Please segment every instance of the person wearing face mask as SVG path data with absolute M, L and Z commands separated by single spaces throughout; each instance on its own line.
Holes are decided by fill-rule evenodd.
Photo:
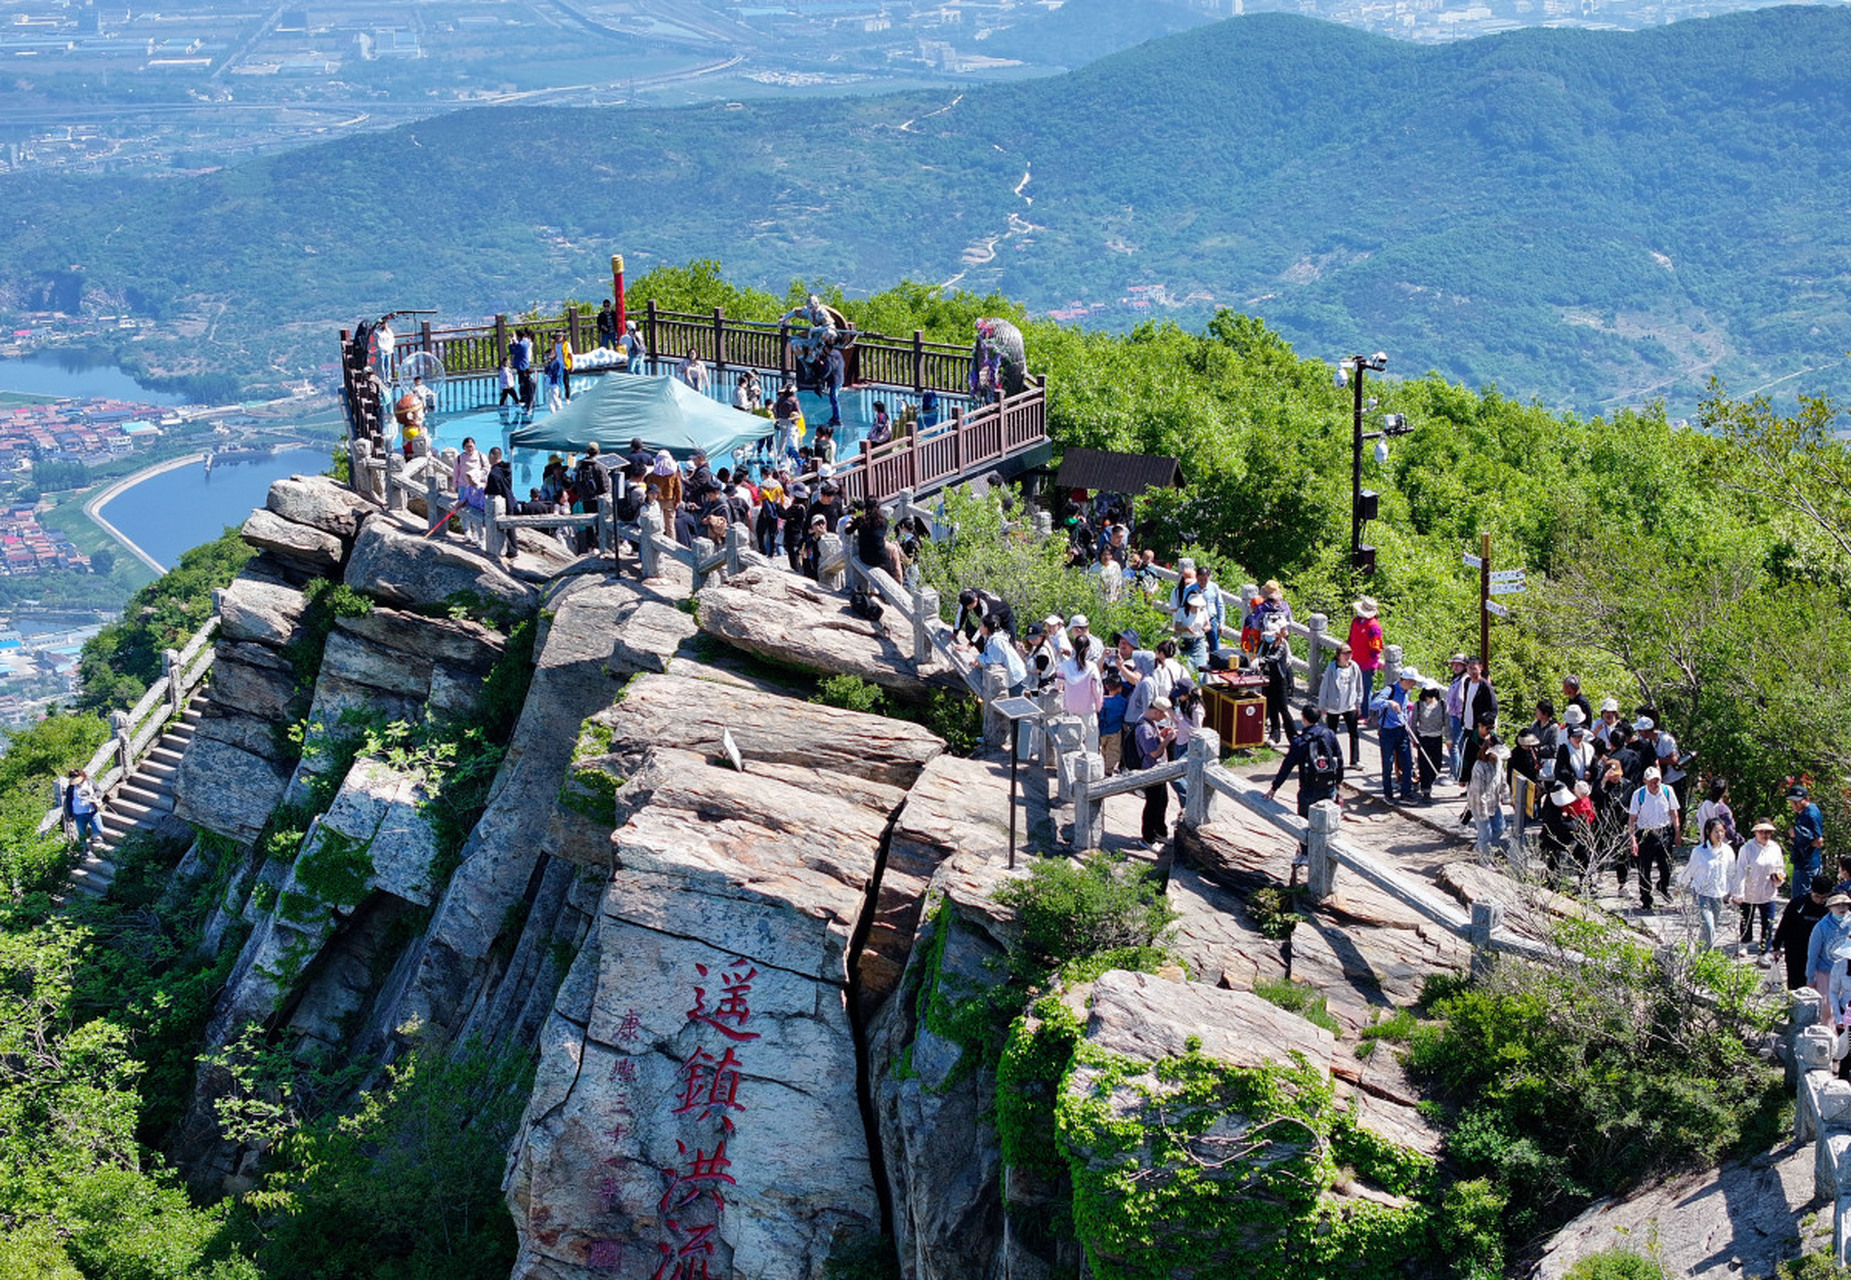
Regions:
M 1833 892 L 1825 901 L 1827 915 L 1815 924 L 1808 939 L 1806 962 L 1808 982 L 1821 996 L 1819 1019 L 1822 1025 L 1830 1025 L 1832 1018 L 1830 980 L 1833 961 L 1831 953 L 1851 935 L 1851 896 Z

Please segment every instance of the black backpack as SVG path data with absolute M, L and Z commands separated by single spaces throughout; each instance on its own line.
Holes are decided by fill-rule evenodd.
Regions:
M 1322 784 L 1334 784 L 1340 775 L 1341 765 L 1339 746 L 1334 735 L 1326 727 L 1316 726 L 1307 732 L 1306 738 L 1308 771 L 1312 780 Z

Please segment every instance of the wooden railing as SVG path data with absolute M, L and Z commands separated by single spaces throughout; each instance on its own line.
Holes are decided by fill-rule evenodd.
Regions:
M 121 784 L 129 779 L 167 728 L 169 721 L 183 711 L 205 680 L 217 654 L 210 641 L 219 627 L 218 596 L 214 595 L 214 612 L 181 650 L 163 650 L 163 674 L 128 712 L 111 712 L 112 736 L 99 746 L 85 767 L 99 798 L 107 804 Z M 57 827 L 62 819 L 62 779 L 59 780 L 60 803 L 46 813 L 37 829 L 42 835 Z
M 787 374 L 794 371 L 790 325 L 728 318 L 719 307 L 706 315 L 668 311 L 658 308 L 653 299 L 646 303 L 639 326 L 649 352 L 657 362 L 678 362 L 690 351 L 719 369 L 740 365 Z M 929 390 L 960 394 L 969 391 L 970 349 L 926 340 L 920 330 L 907 339 L 856 330 L 843 358 L 848 382 L 918 392 Z

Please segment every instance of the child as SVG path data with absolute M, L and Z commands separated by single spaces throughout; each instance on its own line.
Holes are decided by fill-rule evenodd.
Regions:
M 1125 719 L 1128 697 L 1122 678 L 1116 668 L 1109 668 L 1104 675 L 1104 695 L 1098 715 L 1100 750 L 1106 777 L 1119 772 L 1122 742 L 1121 737 Z

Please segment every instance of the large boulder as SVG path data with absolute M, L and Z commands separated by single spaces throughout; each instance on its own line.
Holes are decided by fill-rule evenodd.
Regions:
M 267 509 L 258 509 L 248 517 L 241 530 L 243 540 L 262 551 L 267 551 L 286 563 L 314 574 L 327 575 L 337 571 L 346 548 L 340 538 L 309 525 L 294 523 Z
M 330 477 L 294 475 L 274 481 L 266 498 L 266 508 L 283 519 L 328 533 L 350 544 L 364 518 L 377 509 L 373 505 Z
M 179 818 L 248 846 L 258 837 L 291 777 L 289 769 L 268 756 L 201 733 L 190 742 L 176 774 L 174 812 Z
M 698 593 L 701 630 L 744 651 L 787 666 L 824 675 L 852 674 L 910 697 L 923 697 L 932 686 L 962 687 L 960 680 L 941 665 L 928 681 L 914 671 L 911 627 L 892 610 L 878 623 L 859 617 L 848 610 L 846 598 L 798 575 L 774 568 L 755 567 Z
M 506 640 L 499 632 L 468 619 L 434 618 L 378 606 L 364 615 L 338 617 L 335 622 L 336 631 L 403 654 L 415 655 L 427 663 L 438 663 L 479 673 L 488 671 L 505 650 Z
M 717 1273 L 781 1280 L 814 1280 L 841 1239 L 877 1228 L 879 1216 L 866 1134 L 857 1099 L 857 1058 L 849 1013 L 852 938 L 877 868 L 888 813 L 771 778 L 716 768 L 685 752 L 655 752 L 630 786 L 640 804 L 613 838 L 620 869 L 611 878 L 598 928 L 597 971 L 576 965 L 541 1036 L 541 1064 L 508 1187 L 521 1241 L 514 1275 L 579 1280 L 697 1250 Z
M 256 578 L 239 576 L 224 591 L 220 603 L 220 637 L 225 640 L 250 642 L 281 648 L 297 638 L 307 602 L 303 593 L 286 586 Z
M 756 689 L 670 674 L 641 676 L 629 684 L 619 702 L 591 718 L 610 746 L 616 774 L 630 776 L 642 752 L 655 743 L 669 743 L 710 758 L 721 758 L 728 732 L 746 762 L 760 762 L 787 776 L 794 771 L 863 779 L 899 787 L 911 787 L 927 762 L 943 751 L 943 741 L 916 723 L 808 703 Z
M 519 615 L 534 612 L 538 599 L 535 589 L 507 574 L 483 553 L 440 538 L 428 538 L 398 526 L 387 516 L 376 514 L 366 520 L 355 542 L 345 573 L 346 584 L 386 603 L 403 608 L 438 607 L 461 601 L 474 606 L 505 609 Z

